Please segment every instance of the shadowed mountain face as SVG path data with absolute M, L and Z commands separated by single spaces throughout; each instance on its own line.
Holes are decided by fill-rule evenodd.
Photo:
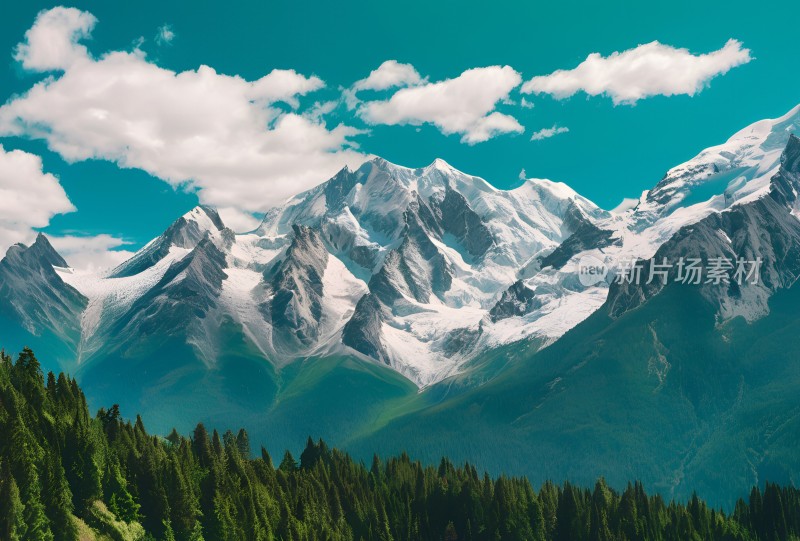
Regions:
M 771 474 L 791 480 L 796 463 L 786 458 L 786 443 L 796 443 L 791 397 L 794 343 L 781 334 L 796 325 L 791 305 L 800 271 L 800 225 L 797 196 L 800 185 L 800 141 L 790 133 L 800 126 L 800 108 L 778 119 L 759 122 L 671 170 L 632 210 L 606 213 L 563 184 L 532 178 L 513 191 L 501 191 L 438 160 L 426 168 L 409 169 L 376 158 L 354 171 L 346 170 L 270 212 L 256 232 L 238 235 L 227 229 L 214 209 L 197 206 L 120 267 L 98 275 L 73 271 L 41 235 L 32 247 L 14 246 L 0 264 L 0 343 L 12 348 L 28 345 L 52 352 L 63 368 L 79 376 L 91 399 L 147 413 L 159 428 L 187 427 L 201 419 L 228 424 L 246 419 L 252 433 L 277 447 L 311 433 L 371 454 L 373 447 L 392 452 L 408 447 L 434 461 L 441 453 L 511 468 L 534 477 L 643 478 L 668 494 L 683 495 L 701 483 L 720 499 Z M 705 270 L 716 259 L 759 261 L 757 281 L 680 284 L 678 259 L 699 259 Z M 618 282 L 615 278 L 633 260 L 645 278 L 664 260 L 673 263 L 663 281 Z M 728 447 L 734 450 L 729 467 L 750 473 L 719 480 L 704 469 Z M 588 282 L 580 276 L 582 260 L 608 269 L 607 278 Z M 776 356 L 763 337 L 782 339 L 786 349 Z M 759 363 L 782 375 L 780 382 L 756 371 Z M 773 413 L 786 424 L 767 423 Z M 778 403 L 787 413 L 771 411 Z
M 30 247 L 20 244 L 10 247 L 0 265 L 0 323 L 6 336 L 15 338 L 18 343 L 23 340 L 31 344 L 41 344 L 44 353 L 48 353 L 60 362 L 74 360 L 81 337 L 80 322 L 81 313 L 87 307 L 87 299 L 73 287 L 65 283 L 59 276 L 57 269 L 67 269 L 67 264 L 53 248 L 45 236 L 40 234 Z
M 161 236 L 155 239 L 133 257 L 112 271 L 110 276 L 115 278 L 135 276 L 147 270 L 168 256 L 171 248 L 193 249 L 206 235 L 209 231 L 222 232 L 225 228 L 218 214 L 213 209 L 206 207 L 198 207 L 190 213 L 174 222 Z
M 293 238 L 283 260 L 276 265 L 270 279 L 272 295 L 270 301 L 263 309 L 268 313 L 273 326 L 273 341 L 289 340 L 285 347 L 290 351 L 299 344 L 306 346 L 314 343 L 319 337 L 319 326 L 322 318 L 324 289 L 323 279 L 328 262 L 328 254 L 318 232 L 306 226 L 296 225 L 293 229 Z

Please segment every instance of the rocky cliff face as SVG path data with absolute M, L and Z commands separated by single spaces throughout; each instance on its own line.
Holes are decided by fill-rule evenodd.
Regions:
M 296 342 L 307 346 L 313 343 L 319 336 L 319 325 L 322 319 L 324 288 L 323 279 L 328 261 L 328 254 L 318 233 L 307 226 L 296 225 L 293 229 L 293 238 L 286 252 L 284 259 L 277 264 L 271 272 L 265 273 L 265 278 L 269 283 L 271 291 L 270 301 L 264 308 L 273 326 L 273 340 L 276 342 L 287 341 L 286 347 L 291 347 Z
M 45 332 L 51 332 L 72 350 L 76 349 L 80 340 L 80 317 L 87 304 L 87 299 L 76 289 L 62 281 L 58 274 L 57 268 L 69 273 L 68 264 L 53 248 L 45 236 L 40 234 L 30 247 L 20 244 L 12 246 L 7 252 L 5 257 L 0 263 L 0 314 L 11 320 L 18 322 L 21 326 L 34 336 L 40 336 Z

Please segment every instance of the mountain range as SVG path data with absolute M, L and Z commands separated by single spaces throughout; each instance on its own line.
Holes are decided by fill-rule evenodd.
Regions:
M 599 474 L 618 485 L 636 477 L 670 497 L 702 490 L 712 503 L 727 503 L 761 480 L 794 482 L 800 469 L 800 401 L 798 286 L 800 257 L 800 105 L 780 118 L 757 122 L 669 171 L 651 190 L 611 211 L 603 210 L 562 183 L 530 178 L 511 191 L 498 189 L 439 160 L 416 170 L 375 158 L 354 171 L 348 169 L 269 212 L 255 231 L 240 234 L 228 229 L 214 209 L 202 205 L 191 210 L 119 267 L 99 272 L 73 270 L 41 234 L 31 246 L 14 245 L 0 263 L 0 343 L 8 350 L 28 345 L 78 378 L 94 406 L 118 403 L 129 413 L 139 412 L 155 430 L 187 429 L 200 420 L 223 426 L 242 424 L 275 453 L 312 434 L 364 456 L 407 450 L 434 461 L 442 454 L 532 477 L 592 482 Z M 712 260 L 759 262 L 757 279 L 682 283 L 678 260 L 699 259 L 707 272 Z M 588 260 L 603 268 L 604 278 L 589 283 L 581 278 L 581 266 Z M 663 280 L 624 280 L 620 275 L 637 268 L 646 278 L 663 268 Z

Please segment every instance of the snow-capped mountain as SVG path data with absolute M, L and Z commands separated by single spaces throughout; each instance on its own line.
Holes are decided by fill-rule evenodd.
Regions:
M 356 171 L 343 170 L 330 181 L 296 197 L 268 216 L 249 242 L 277 244 L 283 236 L 295 237 L 298 223 L 317 231 L 328 256 L 344 267 L 336 280 L 353 284 L 341 328 L 324 343 L 317 342 L 317 352 L 345 347 L 391 366 L 423 386 L 450 375 L 480 350 L 479 342 L 493 324 L 487 316 L 503 290 L 516 281 L 518 271 L 537 256 L 553 250 L 583 224 L 593 222 L 609 215 L 564 185 L 534 178 L 512 191 L 497 190 L 484 180 L 461 173 L 440 160 L 423 169 L 407 169 L 376 158 Z M 333 286 L 324 282 L 322 292 Z
M 176 336 L 190 344 L 198 357 L 211 369 L 218 355 L 224 323 L 229 322 L 270 362 L 279 367 L 298 358 L 339 353 L 361 356 L 391 366 L 423 387 L 455 373 L 488 343 L 500 343 L 525 337 L 492 336 L 495 321 L 490 314 L 505 290 L 517 281 L 520 270 L 537 264 L 535 258 L 552 251 L 573 234 L 610 215 L 562 184 L 532 178 L 513 191 L 497 190 L 482 179 L 463 174 L 440 160 L 425 168 L 409 169 L 376 158 L 355 171 L 344 169 L 331 180 L 297 196 L 269 214 L 255 232 L 237 235 L 225 227 L 217 213 L 208 207 L 195 207 L 121 266 L 99 274 L 83 274 L 56 264 L 57 276 L 86 299 L 73 316 L 81 322 L 76 355 L 81 366 L 101 361 L 104 356 L 152 350 Z
M 612 278 L 584 287 L 577 278 L 579 261 L 588 256 L 607 265 L 609 278 L 624 272 L 633 261 L 665 258 L 674 264 L 682 257 L 693 255 L 686 251 L 669 253 L 659 249 L 694 231 L 693 224 L 726 223 L 727 227 L 716 225 L 719 235 L 730 245 L 728 236 L 740 238 L 745 222 L 732 222 L 743 213 L 750 212 L 754 203 L 765 200 L 778 191 L 788 190 L 781 207 L 785 216 L 794 215 L 794 183 L 783 186 L 783 181 L 775 179 L 784 164 L 783 179 L 792 174 L 785 169 L 797 140 L 792 134 L 800 131 L 800 105 L 780 118 L 759 121 L 735 134 L 724 144 L 706 149 L 694 158 L 671 169 L 654 188 L 644 193 L 636 204 L 584 225 L 549 254 L 539 259 L 532 272 L 524 270 L 520 280 L 504 293 L 492 316 L 500 321 L 494 333 L 500 336 L 502 327 L 525 336 L 540 334 L 555 339 L 607 302 Z M 777 283 L 766 282 L 745 290 L 744 297 L 720 301 L 720 318 L 724 320 L 740 315 L 750 319 L 764 315 L 766 302 Z M 765 261 L 776 254 L 766 241 L 762 246 L 755 239 L 745 255 L 733 250 L 702 252 L 702 257 L 746 255 L 753 258 L 761 256 Z M 751 235 L 760 235 L 759 227 L 765 227 L 764 220 L 749 224 Z M 794 245 L 795 240 L 790 233 L 788 238 L 774 240 Z M 781 279 L 780 284 L 787 286 L 792 284 Z
M 770 480 L 792 481 L 800 465 L 796 452 L 800 423 L 797 411 L 800 286 L 800 106 L 780 118 L 758 122 L 671 170 L 639 199 L 605 212 L 563 184 L 531 178 L 514 190 L 499 190 L 440 161 L 416 170 L 374 159 L 354 171 L 346 170 L 270 212 L 254 232 L 234 234 L 211 207 L 195 207 L 121 266 L 97 274 L 72 270 L 43 235 L 31 246 L 14 245 L 0 263 L 0 345 L 14 350 L 30 344 L 41 357 L 76 375 L 96 407 L 117 403 L 166 434 L 174 426 L 187 431 L 200 419 L 209 426 L 245 425 L 256 440 L 278 453 L 311 433 L 366 457 L 406 449 L 430 462 L 443 455 L 480 462 L 533 479 L 568 478 L 588 483 L 599 473 L 621 487 L 629 478 L 641 479 L 670 497 L 687 498 L 698 486 L 724 503 L 742 487 Z M 712 259 L 760 261 L 758 281 L 679 282 L 679 259 L 700 259 L 706 275 Z M 588 282 L 580 272 L 586 261 L 607 276 Z M 649 273 L 669 261 L 666 280 L 648 281 Z M 617 281 L 614 276 L 639 268 L 639 282 Z
M 608 299 L 610 278 L 588 286 L 578 280 L 577 263 L 587 255 L 606 263 L 612 277 L 628 259 L 651 259 L 662 247 L 678 243 L 692 224 L 703 224 L 733 239 L 737 225 L 730 222 L 752 203 L 781 194 L 786 216 L 794 217 L 795 184 L 786 180 L 800 122 L 800 106 L 779 119 L 758 122 L 673 169 L 632 208 L 611 212 L 602 210 L 564 184 L 531 178 L 514 190 L 499 190 L 480 178 L 461 173 L 439 159 L 425 168 L 405 168 L 377 158 L 352 171 L 348 169 L 270 212 L 255 231 L 241 235 L 227 229 L 214 209 L 197 207 L 178 220 L 125 263 L 104 273 L 85 274 L 71 270 L 42 237 L 31 248 L 13 247 L 0 265 L 0 298 L 5 313 L 14 313 L 32 335 L 46 330 L 73 344 L 79 370 L 112 355 L 118 358 L 149 354 L 172 340 L 187 344 L 207 369 L 213 369 L 231 334 L 277 368 L 301 358 L 345 354 L 388 365 L 423 388 L 467 369 L 471 361 L 488 350 L 525 339 L 546 347 L 598 309 Z M 769 269 L 770 284 L 755 292 L 719 300 L 721 318 L 743 315 L 758 317 L 773 290 L 790 282 L 794 271 L 781 272 L 779 281 Z M 750 219 L 752 250 L 763 219 Z M 35 271 L 39 279 L 25 282 L 18 277 Z M 795 242 L 791 232 L 782 241 Z
M 562 476 L 588 483 L 600 472 L 612 484 L 622 486 L 633 477 L 657 488 L 667 498 L 686 499 L 699 487 L 719 504 L 731 506 L 744 488 L 770 481 L 795 481 L 800 464 L 796 450 L 800 431 L 797 402 L 800 319 L 796 310 L 800 299 L 800 221 L 797 213 L 800 184 L 800 139 L 793 135 L 798 127 L 798 110 L 780 120 L 759 123 L 727 142 L 725 152 L 704 152 L 688 165 L 701 163 L 709 156 L 727 156 L 737 172 L 721 179 L 702 172 L 677 179 L 669 174 L 672 193 L 695 193 L 705 187 L 704 196 L 669 205 L 645 194 L 637 208 L 622 211 L 585 229 L 542 258 L 539 267 L 508 289 L 492 315 L 513 330 L 541 325 L 536 314 L 549 304 L 580 308 L 601 305 L 549 346 L 536 350 L 523 342 L 488 353 L 485 366 L 497 376 L 481 380 L 468 371 L 420 394 L 411 413 L 399 413 L 357 439 L 357 450 L 385 453 L 402 447 L 431 459 L 456 450 L 458 459 L 479 456 L 503 470 L 526 475 L 537 482 Z M 634 257 L 643 279 L 582 288 L 574 284 L 574 264 L 590 254 L 615 268 L 622 257 Z M 710 280 L 712 260 L 761 260 L 759 280 Z M 678 281 L 679 260 L 701 260 L 703 273 L 700 283 Z M 665 283 L 657 278 L 647 284 L 651 268 L 671 262 Z M 773 140 L 780 152 L 760 152 Z M 589 248 L 589 239 L 598 239 L 603 248 Z M 740 157 L 749 152 L 750 163 L 743 167 Z M 726 162 L 715 162 L 720 174 L 726 170 Z

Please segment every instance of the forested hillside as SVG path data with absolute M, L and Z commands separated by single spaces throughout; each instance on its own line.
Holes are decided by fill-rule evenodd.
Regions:
M 0 540 L 147 539 L 172 540 L 500 540 L 713 539 L 772 540 L 797 538 L 800 528 L 800 491 L 771 484 L 752 490 L 748 501 L 740 500 L 730 514 L 711 509 L 697 496 L 685 504 L 665 501 L 657 495 L 648 497 L 640 483 L 630 484 L 620 493 L 600 481 L 591 489 L 546 483 L 536 492 L 526 479 L 481 475 L 473 465 L 456 466 L 444 458 L 437 467 L 423 465 L 404 455 L 383 461 L 376 457 L 369 467 L 320 442 L 309 440 L 298 461 L 288 451 L 276 467 L 266 450 L 253 453 L 245 430 L 220 434 L 199 424 L 188 439 L 174 432 L 166 437 L 148 435 L 140 417 L 133 423 L 123 419 L 116 405 L 90 416 L 85 398 L 75 380 L 63 374 L 44 376 L 32 350 L 25 349 L 15 360 L 3 353 L 0 357 Z

